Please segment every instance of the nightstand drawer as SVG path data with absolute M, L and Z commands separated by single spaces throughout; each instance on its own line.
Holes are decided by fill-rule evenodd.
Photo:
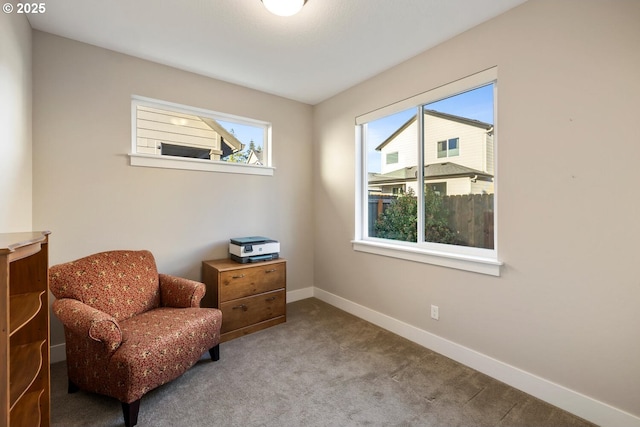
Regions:
M 285 281 L 285 262 L 266 265 L 261 265 L 234 270 L 226 271 L 220 273 L 220 293 L 219 297 L 221 303 L 227 301 L 277 289 L 283 288 Z
M 285 315 L 286 293 L 284 289 L 279 290 L 226 302 L 220 303 L 220 308 L 223 313 L 223 317 L 221 333 L 224 333 L 238 329 L 276 317 Z

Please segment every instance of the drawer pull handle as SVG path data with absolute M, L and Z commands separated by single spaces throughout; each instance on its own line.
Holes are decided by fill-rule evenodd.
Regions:
M 265 271 L 267 272 L 265 273 L 270 273 L 275 272 L 278 270 L 276 269 L 270 269 Z
M 273 297 L 267 298 L 266 301 L 271 302 L 269 301 L 274 301 L 276 298 L 274 295 Z
M 241 275 L 232 276 L 233 279 L 237 279 L 245 277 L 245 274 L 239 274 Z
M 248 309 L 249 308 L 245 305 L 244 304 L 240 305 L 232 307 L 233 310 L 240 309 L 241 309 L 246 312 Z

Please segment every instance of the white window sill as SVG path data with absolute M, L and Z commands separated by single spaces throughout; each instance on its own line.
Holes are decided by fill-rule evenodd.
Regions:
M 168 156 L 164 156 L 130 153 L 130 166 L 136 166 L 188 170 L 230 173 L 269 176 L 273 176 L 275 168 L 271 167 L 216 161 Z
M 461 254 L 447 253 L 409 246 L 404 246 L 374 241 L 352 240 L 353 249 L 357 251 L 430 264 L 473 272 L 495 276 L 500 276 L 500 269 L 503 263 L 494 259 Z

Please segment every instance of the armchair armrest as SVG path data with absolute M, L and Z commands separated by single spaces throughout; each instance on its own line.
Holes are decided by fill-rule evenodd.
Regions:
M 70 330 L 75 334 L 88 337 L 96 341 L 104 343 L 110 351 L 115 351 L 120 345 L 122 341 L 122 333 L 119 325 L 116 319 L 110 315 L 87 305 L 75 299 L 64 298 L 62 299 L 56 299 L 53 304 L 53 311 L 66 328 Z
M 200 302 L 205 294 L 206 289 L 204 284 L 199 282 L 175 276 L 164 274 L 159 274 L 159 282 L 161 297 L 161 305 L 165 307 L 183 308 L 196 307 L 200 307 Z

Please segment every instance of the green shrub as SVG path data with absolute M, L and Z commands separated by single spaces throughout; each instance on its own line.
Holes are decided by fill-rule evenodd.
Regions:
M 409 191 L 398 196 L 384 211 L 378 219 L 375 225 L 376 236 L 382 238 L 413 242 L 417 242 L 417 202 L 412 189 L 409 189 Z
M 417 200 L 413 190 L 409 189 L 406 193 L 401 194 L 385 209 L 376 222 L 375 227 L 376 237 L 411 242 L 417 242 Z M 425 241 L 437 243 L 456 244 L 456 234 L 448 224 L 448 213 L 443 203 L 442 197 L 427 187 L 424 194 L 425 217 Z

